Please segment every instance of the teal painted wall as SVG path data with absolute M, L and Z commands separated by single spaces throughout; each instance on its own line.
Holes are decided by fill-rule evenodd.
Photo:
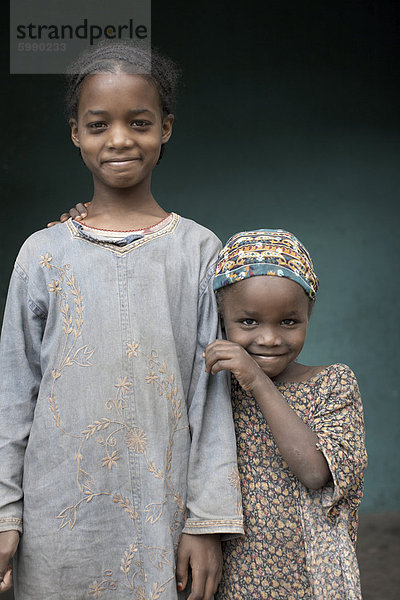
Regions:
M 370 462 L 367 474 L 363 511 L 399 510 L 399 383 L 398 379 L 399 343 L 399 144 L 400 140 L 398 52 L 399 6 L 397 2 L 338 0 L 331 2 L 268 1 L 261 3 L 250 0 L 241 8 L 224 1 L 215 6 L 208 0 L 194 6 L 174 0 L 167 3 L 153 1 L 153 42 L 182 65 L 185 85 L 181 89 L 174 134 L 163 160 L 154 175 L 154 194 L 164 207 L 194 219 L 213 229 L 224 240 L 236 230 L 260 227 L 281 227 L 291 230 L 306 244 L 314 259 L 321 286 L 302 359 L 313 364 L 347 362 L 357 374 L 364 401 Z M 3 307 L 12 264 L 22 240 L 76 202 L 90 199 L 91 181 L 74 150 L 63 115 L 63 79 L 57 76 L 9 76 L 6 51 L 2 58 L 2 149 L 0 160 L 2 199 L 0 296 Z

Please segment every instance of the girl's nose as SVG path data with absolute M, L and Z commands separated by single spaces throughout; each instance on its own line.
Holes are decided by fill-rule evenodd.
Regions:
M 116 149 L 130 147 L 134 144 L 133 134 L 132 129 L 123 125 L 115 125 L 109 130 L 109 134 L 107 140 L 107 147 L 111 149 Z
M 282 343 L 281 337 L 279 332 L 276 328 L 272 327 L 264 327 L 259 330 L 256 341 L 258 345 L 268 347 L 278 346 Z

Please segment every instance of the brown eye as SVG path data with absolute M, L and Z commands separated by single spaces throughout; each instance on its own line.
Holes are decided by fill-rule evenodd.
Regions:
M 150 123 L 149 121 L 141 120 L 134 120 L 131 125 L 136 128 L 142 129 L 150 125 Z
M 92 122 L 94 123 L 90 123 L 86 126 L 90 129 L 95 130 L 103 129 L 106 125 L 104 122 Z
M 297 322 L 292 319 L 285 319 L 281 321 L 281 324 L 287 326 L 292 326 Z
M 257 323 L 257 321 L 253 319 L 245 319 L 241 321 L 244 325 L 249 326 L 256 325 Z

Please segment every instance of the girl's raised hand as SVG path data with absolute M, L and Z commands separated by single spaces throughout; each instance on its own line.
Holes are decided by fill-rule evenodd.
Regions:
M 74 207 L 69 210 L 69 212 L 61 214 L 59 221 L 54 221 L 47 224 L 47 227 L 51 227 L 59 222 L 63 223 L 71 217 L 78 221 L 86 217 L 88 213 L 86 208 L 90 203 L 83 204 L 78 202 Z
M 217 339 L 208 346 L 203 354 L 205 361 L 205 371 L 215 374 L 223 370 L 230 370 L 234 375 L 243 389 L 248 392 L 252 392 L 254 388 L 267 378 L 261 368 L 242 346 L 230 341 Z

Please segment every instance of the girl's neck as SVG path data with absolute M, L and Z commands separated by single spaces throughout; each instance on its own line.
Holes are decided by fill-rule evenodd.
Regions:
M 98 228 L 112 230 L 119 230 L 123 231 L 148 228 L 154 225 L 167 216 L 168 213 L 162 209 L 156 201 L 150 191 L 147 194 L 137 197 L 127 190 L 119 189 L 112 193 L 104 194 L 95 190 L 91 203 L 88 208 L 88 215 L 84 220 L 85 224 Z
M 326 367 L 324 366 L 309 366 L 293 361 L 288 365 L 284 371 L 272 379 L 276 383 L 293 383 L 306 381 L 321 371 Z

